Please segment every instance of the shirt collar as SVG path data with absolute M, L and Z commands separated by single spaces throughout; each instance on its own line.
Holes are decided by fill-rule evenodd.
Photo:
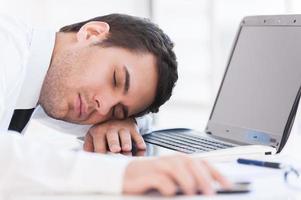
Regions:
M 29 55 L 28 60 L 26 64 L 26 73 L 17 102 L 15 109 L 25 109 L 36 108 L 40 94 L 41 88 L 46 74 L 50 64 L 52 53 L 54 47 L 55 41 L 55 33 L 54 31 L 34 29 L 33 32 L 31 41 L 29 49 Z

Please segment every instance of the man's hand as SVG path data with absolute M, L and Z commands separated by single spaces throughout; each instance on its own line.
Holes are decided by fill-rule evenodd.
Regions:
M 87 151 L 92 152 L 105 153 L 109 151 L 116 153 L 123 151 L 131 151 L 132 147 L 132 139 L 134 142 L 138 150 L 145 150 L 146 146 L 142 137 L 139 133 L 139 131 L 134 119 L 130 118 L 124 120 L 114 120 L 104 123 L 96 125 L 90 128 L 88 132 L 85 137 L 84 144 L 84 150 Z
M 213 183 L 218 182 L 223 188 L 228 189 L 231 187 L 231 183 L 225 178 L 215 169 L 205 161 L 180 154 L 172 156 L 162 157 L 153 159 L 135 160 L 128 165 L 126 169 L 123 184 L 123 192 L 127 194 L 142 194 L 152 189 L 159 191 L 162 195 L 167 196 L 176 195 L 177 189 L 181 189 L 185 194 L 190 195 L 194 194 L 199 191 L 205 194 L 214 194 Z

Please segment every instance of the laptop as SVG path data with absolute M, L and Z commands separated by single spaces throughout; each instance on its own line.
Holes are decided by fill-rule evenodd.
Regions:
M 301 93 L 301 15 L 279 15 L 275 16 L 253 16 L 245 17 L 240 23 L 221 84 L 206 127 L 202 133 L 191 129 L 181 128 L 158 130 L 143 136 L 148 148 L 145 155 L 152 156 L 180 152 L 188 154 L 209 155 L 238 155 L 259 154 L 273 154 L 281 151 L 289 137 L 296 113 Z

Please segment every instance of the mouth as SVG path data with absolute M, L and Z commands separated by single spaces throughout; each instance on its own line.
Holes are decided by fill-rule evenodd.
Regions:
M 74 110 L 77 115 L 78 118 L 80 118 L 82 114 L 81 109 L 82 109 L 81 106 L 82 108 L 82 103 L 81 99 L 80 94 L 78 94 L 76 99 L 75 102 Z
M 84 101 L 84 99 L 79 93 L 78 97 L 79 95 L 78 99 L 79 97 L 79 103 L 78 114 L 79 118 L 83 119 L 86 115 L 87 114 L 86 105 Z
M 79 119 L 83 118 L 84 113 L 85 113 L 83 100 L 80 94 L 79 93 L 75 102 L 75 111 Z

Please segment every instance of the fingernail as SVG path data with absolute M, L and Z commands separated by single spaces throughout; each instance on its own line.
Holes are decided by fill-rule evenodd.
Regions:
M 215 191 L 211 189 L 208 189 L 206 192 L 207 195 L 214 195 L 215 193 Z
M 120 147 L 117 145 L 113 145 L 111 146 L 112 150 L 112 151 L 116 152 L 120 151 Z
M 124 144 L 123 149 L 123 150 L 128 151 L 132 150 L 131 149 L 131 146 L 128 144 Z
M 145 143 L 140 143 L 139 146 L 140 149 L 145 149 L 146 147 Z

